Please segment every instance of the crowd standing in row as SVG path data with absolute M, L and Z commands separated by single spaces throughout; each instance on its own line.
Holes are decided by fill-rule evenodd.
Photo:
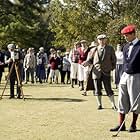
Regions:
M 111 87 L 111 71 L 115 69 L 116 65 L 116 58 L 114 49 L 108 43 L 108 39 L 106 35 L 102 34 L 102 35 L 97 36 L 97 43 L 93 41 L 89 47 L 87 40 L 83 40 L 74 43 L 74 47 L 70 51 L 66 51 L 63 56 L 61 51 L 54 48 L 51 48 L 49 53 L 46 53 L 43 47 L 40 47 L 38 52 L 35 54 L 34 48 L 28 48 L 27 53 L 23 52 L 13 44 L 7 45 L 8 51 L 5 55 L 5 64 L 8 64 L 10 70 L 11 66 L 10 63 L 13 63 L 12 56 L 16 49 L 20 52 L 19 55 L 20 56 L 18 61 L 20 65 L 20 80 L 25 82 L 23 83 L 27 85 L 30 80 L 33 85 L 35 82 L 41 82 L 39 83 L 47 82 L 51 84 L 55 83 L 58 84 L 60 79 L 61 84 L 70 84 L 71 82 L 71 87 L 74 88 L 74 84 L 79 84 L 80 91 L 83 91 L 82 95 L 86 96 L 89 89 L 94 90 L 94 95 L 96 95 L 98 109 L 103 109 L 102 102 L 102 82 L 106 92 L 111 102 L 112 108 L 116 110 L 117 109 L 115 103 L 114 98 L 114 94 Z M 10 98 L 14 98 L 14 94 L 13 87 L 14 87 L 16 74 L 13 71 L 10 77 L 11 81 L 11 85 Z M 67 73 L 67 80 L 65 78 Z

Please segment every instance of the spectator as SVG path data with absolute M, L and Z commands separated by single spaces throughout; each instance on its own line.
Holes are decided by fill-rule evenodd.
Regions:
M 115 53 L 117 61 L 116 63 L 115 74 L 115 81 L 116 87 L 117 89 L 120 81 L 120 78 L 122 74 L 123 70 L 123 55 L 122 48 L 120 44 L 118 44 L 117 47 L 117 49 Z
M 23 67 L 24 65 L 25 77 L 25 83 L 26 85 L 29 80 L 29 73 L 31 76 L 31 83 L 34 83 L 34 74 L 36 63 L 35 55 L 34 54 L 32 48 L 30 48 L 27 50 L 27 54 L 25 55 L 24 62 Z
M 74 81 L 76 84 L 78 73 L 78 65 L 79 57 L 79 53 L 77 49 L 80 47 L 81 47 L 81 43 L 80 42 L 76 42 L 75 41 L 74 46 L 71 50 L 69 56 L 69 60 L 71 64 L 71 69 L 70 70 L 71 74 L 70 72 L 71 82 L 71 87 L 74 88 Z
M 62 70 L 63 74 L 62 79 L 62 84 L 63 82 L 65 85 L 65 77 L 67 73 L 67 82 L 66 83 L 69 84 L 70 82 L 70 67 L 71 65 L 69 61 L 69 52 L 65 52 L 65 57 L 63 57 L 63 66 Z
M 98 105 L 98 109 L 103 109 L 102 104 L 102 82 L 103 82 L 105 90 L 111 102 L 113 110 L 117 110 L 115 103 L 114 97 L 114 93 L 111 87 L 111 72 L 114 68 L 115 70 L 116 62 L 116 58 L 114 48 L 107 44 L 107 36 L 103 34 L 100 35 L 98 35 L 97 38 L 99 46 L 98 45 L 97 50 L 94 57 L 94 65 L 97 58 L 99 60 L 95 67 L 94 67 L 93 76 L 95 89 L 95 93 Z M 101 69 L 100 70 L 100 71 L 98 70 L 98 72 L 94 71 L 97 69 Z
M 128 112 L 133 112 L 133 119 L 129 129 L 128 128 L 128 132 L 136 132 L 137 130 L 136 124 L 138 117 L 139 112 L 140 114 L 140 96 L 139 98 L 140 90 L 140 84 L 139 86 L 140 80 L 140 68 L 139 64 L 140 58 L 140 40 L 137 38 L 136 33 L 136 29 L 135 25 L 128 25 L 121 30 L 121 32 L 124 36 L 127 42 L 123 49 L 123 57 L 124 55 L 123 63 L 124 67 L 123 68 L 124 71 L 121 77 L 119 85 L 119 92 L 118 103 L 119 121 L 119 125 L 118 125 L 114 128 L 110 129 L 110 131 L 116 131 L 120 130 L 121 131 L 125 131 L 126 129 L 124 119 L 125 121 L 125 114 L 130 113 Z M 136 100 L 136 104 L 135 102 Z

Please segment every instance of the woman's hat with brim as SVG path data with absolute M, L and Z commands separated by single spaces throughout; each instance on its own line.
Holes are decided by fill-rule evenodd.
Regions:
M 85 40 L 81 40 L 80 43 L 87 43 L 87 41 Z
M 15 44 L 8 44 L 7 48 L 10 49 L 15 49 Z

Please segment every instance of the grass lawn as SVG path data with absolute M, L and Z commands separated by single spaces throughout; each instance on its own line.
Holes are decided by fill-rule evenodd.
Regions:
M 26 98 L 24 102 L 22 99 L 9 99 L 9 84 L 7 87 L 2 100 L 0 100 L 0 140 L 140 140 L 140 118 L 138 121 L 138 132 L 131 134 L 126 131 L 119 133 L 118 137 L 112 137 L 113 133 L 109 132 L 109 129 L 117 125 L 118 119 L 118 113 L 112 110 L 110 102 L 107 96 L 103 96 L 103 105 L 104 109 L 99 111 L 97 108 L 96 103 L 95 96 L 92 95 L 92 91 L 88 91 L 88 96 L 82 96 L 77 86 L 73 90 L 67 85 L 59 85 L 43 83 L 44 84 L 38 84 L 30 85 L 32 84 L 24 85 L 23 87 L 25 98 Z M 129 128 L 130 122 L 133 114 L 129 114 L 128 118 L 126 121 L 127 130 Z M 0 95 L 4 87 L 4 82 L 0 87 Z M 117 92 L 115 89 L 115 100 L 117 101 L 118 95 L 117 97 Z

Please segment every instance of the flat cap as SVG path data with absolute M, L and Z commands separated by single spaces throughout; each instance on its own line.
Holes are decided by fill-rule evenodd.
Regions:
M 134 25 L 129 25 L 125 26 L 121 31 L 121 34 L 128 34 L 134 32 L 135 32 L 136 26 Z
M 104 34 L 100 34 L 102 35 L 98 35 L 97 38 L 98 39 L 104 39 L 108 37 Z
M 8 44 L 7 48 L 10 49 L 15 49 L 15 44 Z

